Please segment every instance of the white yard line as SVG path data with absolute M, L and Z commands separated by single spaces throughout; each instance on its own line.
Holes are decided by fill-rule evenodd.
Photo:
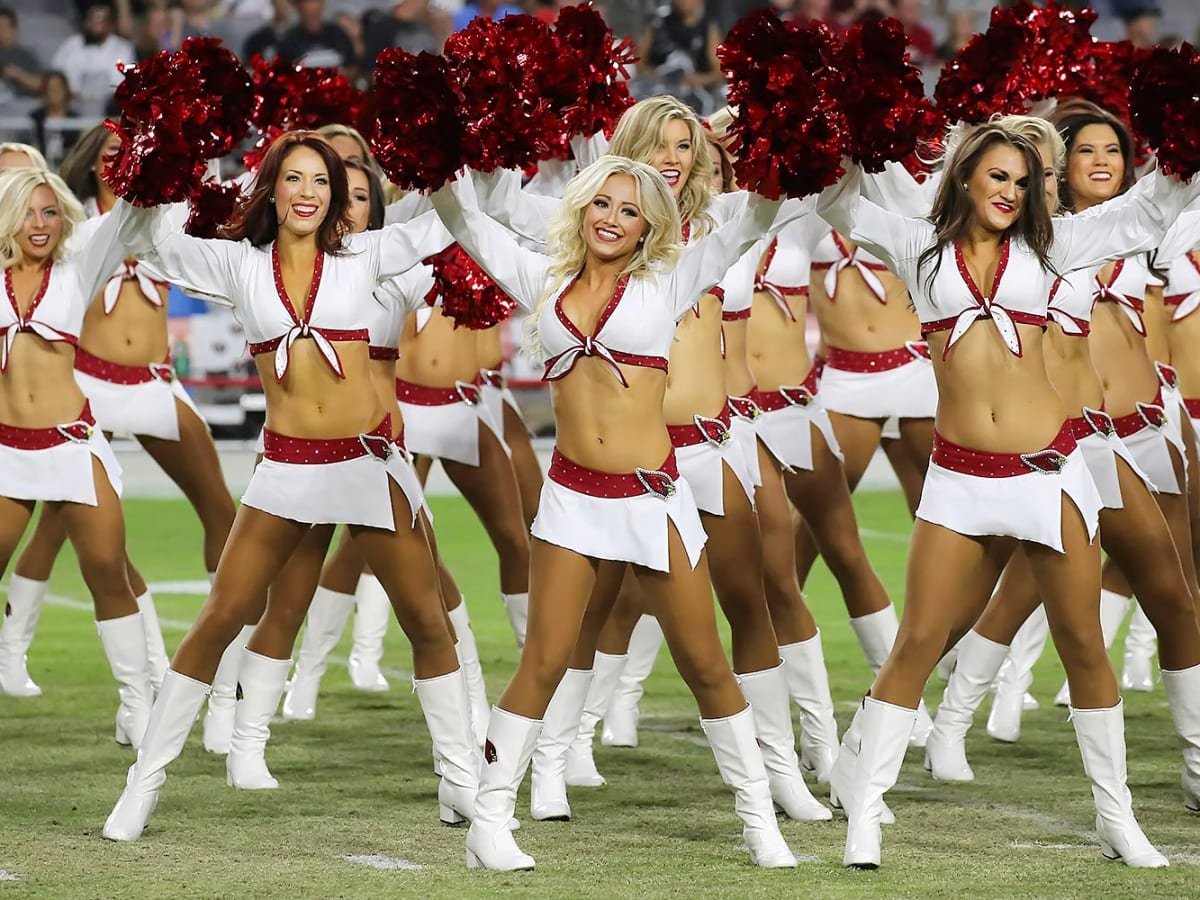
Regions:
M 383 854 L 372 854 L 368 855 L 343 855 L 341 859 L 348 862 L 368 866 L 376 869 L 416 871 L 422 869 L 421 865 L 402 859 L 387 856 Z

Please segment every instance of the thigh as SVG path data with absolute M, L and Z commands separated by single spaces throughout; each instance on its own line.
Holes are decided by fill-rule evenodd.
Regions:
M 736 476 L 728 466 L 723 466 L 725 515 L 718 516 L 701 513 L 701 520 L 709 539 L 706 546 L 710 575 L 718 597 L 756 595 L 761 603 L 763 591 L 763 544 L 755 511 Z
M 592 668 L 600 636 L 610 618 L 622 589 L 622 583 L 630 566 L 622 562 L 600 561 L 597 566 L 595 578 L 570 664 L 572 668 L 585 669 Z M 630 624 L 625 640 L 632 631 L 633 624 Z M 640 617 L 640 611 L 633 623 Z
M 841 474 L 841 464 L 829 449 L 818 429 L 813 426 L 813 470 L 783 474 L 787 495 L 801 515 L 812 533 L 822 555 L 830 565 L 835 565 L 839 550 L 855 545 L 861 548 L 857 522 L 848 484 Z
M 36 501 L 18 500 L 0 497 L 0 573 L 6 570 L 12 555 L 18 546 L 32 516 Z
M 392 600 L 402 627 L 409 631 L 408 615 L 414 625 L 430 616 L 442 617 L 440 598 L 440 582 L 424 526 L 424 511 L 419 512 L 415 527 L 410 526 L 411 512 L 407 499 L 399 485 L 389 478 L 388 483 L 391 496 L 395 530 L 391 530 L 354 525 L 349 527 L 349 531 L 361 554 Z M 431 597 L 439 602 L 430 604 Z
M 1081 516 L 1069 499 L 1063 496 L 1062 533 L 1064 552 L 1060 553 L 1044 545 L 1028 542 L 1023 544 L 1040 594 L 1043 599 L 1051 629 L 1057 645 L 1060 635 L 1069 634 L 1079 643 L 1085 635 L 1093 635 L 1103 647 L 1098 612 L 1101 564 L 1099 541 L 1090 540 Z
M 508 403 L 502 405 L 504 419 L 503 428 L 505 440 L 511 451 L 511 459 L 518 483 L 524 517 L 527 527 L 531 526 L 533 520 L 536 516 L 543 482 L 542 471 L 528 431 L 525 424 Z
M 460 491 L 479 517 L 486 530 L 491 534 L 515 530 L 528 534 L 521 520 L 521 503 L 520 494 L 512 462 L 491 430 L 480 421 L 479 427 L 479 466 L 475 467 L 448 460 L 442 460 L 443 467 L 450 479 Z
M 138 442 L 180 489 L 199 513 L 219 513 L 231 523 L 234 512 L 234 504 L 226 484 L 215 445 L 206 425 L 188 405 L 175 399 L 181 439 L 173 441 L 138 435 Z
M 39 512 L 33 533 L 23 548 L 15 569 L 16 574 L 38 581 L 48 581 L 59 553 L 66 540 L 66 533 L 61 514 L 56 505 L 43 503 Z M 0 554 L 6 565 L 12 550 L 3 551 L 4 544 L 0 542 Z M 33 501 L 7 501 L 25 506 L 32 510 L 34 505 Z
M 125 525 L 120 499 L 111 485 L 101 462 L 93 456 L 92 462 L 97 506 L 74 503 L 52 503 L 61 518 L 67 537 L 71 541 L 86 579 L 90 567 L 118 567 L 124 579 L 125 565 Z
M 363 572 L 365 562 L 362 553 L 357 544 L 352 538 L 348 529 L 343 529 L 336 550 L 325 560 L 320 576 L 320 585 L 338 593 L 351 594 L 355 593 L 359 579 Z
M 864 419 L 832 412 L 828 413 L 836 437 L 844 457 L 843 469 L 851 491 L 856 488 L 879 445 L 883 427 L 883 420 Z
M 1023 547 L 1018 547 L 1005 567 L 998 589 L 989 601 L 985 610 L 974 625 L 974 630 L 987 639 L 1006 645 L 1010 644 L 1025 621 L 1036 609 L 1041 601 L 1028 556 Z
M 414 469 L 423 488 L 426 483 L 434 461 L 434 457 L 424 455 L 414 454 L 412 461 Z
M 1153 495 L 1165 519 L 1173 539 L 1184 575 L 1193 594 L 1200 594 L 1200 589 L 1197 584 L 1197 575 L 1192 553 L 1191 516 L 1187 494 L 1172 494 L 1161 493 Z M 1127 579 L 1131 573 L 1125 572 Z
M 619 569 L 619 582 L 615 600 L 601 630 L 598 646 L 599 651 L 612 655 L 624 655 L 627 651 L 630 638 L 638 621 L 648 610 L 632 566 L 626 563 L 617 563 L 613 564 Z M 602 568 L 608 563 L 601 563 Z

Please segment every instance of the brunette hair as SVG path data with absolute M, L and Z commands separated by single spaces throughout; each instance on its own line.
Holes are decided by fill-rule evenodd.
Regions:
M 968 232 L 974 213 L 967 185 L 987 150 L 998 145 L 1010 145 L 1023 156 L 1031 184 L 1044 165 L 1037 147 L 1019 130 L 1000 120 L 965 128 L 944 159 L 944 173 L 937 191 L 929 219 L 935 227 L 934 243 L 921 254 L 918 260 L 918 273 L 929 263 L 934 263 L 927 284 L 931 288 L 938 272 L 944 248 L 960 239 Z M 1020 214 L 1010 233 L 1025 244 L 1036 257 L 1044 270 L 1054 272 L 1049 253 L 1055 236 L 1045 193 L 1038 183 L 1037 189 L 1026 189 Z
M 351 159 L 343 161 L 347 172 L 351 170 L 363 173 L 368 183 L 369 205 L 368 230 L 374 231 L 382 228 L 385 220 L 385 207 L 383 189 L 381 180 L 375 168 L 369 165 Z
M 87 130 L 79 139 L 60 165 L 59 173 L 68 186 L 80 201 L 97 198 L 101 190 L 95 169 L 101 153 L 112 133 L 101 123 Z
M 223 229 L 222 236 L 235 240 L 246 240 L 256 247 L 266 246 L 276 240 L 279 228 L 274 202 L 275 184 L 289 155 L 296 149 L 307 148 L 318 154 L 324 163 L 330 180 L 331 197 L 329 207 L 316 233 L 318 248 L 332 256 L 342 252 L 344 235 L 351 231 L 348 216 L 348 187 L 345 164 L 324 138 L 313 131 L 292 131 L 283 133 L 271 144 L 262 160 L 249 196 L 240 203 L 230 223 Z
M 731 154 L 718 136 L 709 130 L 705 128 L 706 147 L 711 147 L 716 149 L 720 160 L 719 167 L 723 192 L 728 192 L 736 190 L 736 181 Z
M 1119 118 L 1093 103 L 1077 99 L 1073 99 L 1060 104 L 1048 118 L 1058 129 L 1064 142 L 1068 159 L 1080 131 L 1090 125 L 1105 125 L 1114 130 L 1123 160 L 1123 176 L 1119 187 L 1114 196 L 1124 193 L 1131 187 L 1136 179 L 1136 164 L 1133 142 L 1128 129 Z M 1059 193 L 1064 207 L 1075 212 L 1075 199 L 1065 171 L 1060 179 Z

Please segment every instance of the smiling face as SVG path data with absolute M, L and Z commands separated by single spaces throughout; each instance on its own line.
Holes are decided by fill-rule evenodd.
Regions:
M 695 150 L 688 125 L 683 119 L 669 119 L 663 131 L 659 145 L 648 163 L 662 174 L 674 196 L 678 199 L 687 181 L 693 167 Z
M 589 253 L 604 263 L 633 255 L 649 227 L 641 210 L 635 179 L 627 174 L 613 174 L 607 178 L 599 193 L 593 198 L 584 215 L 584 240 Z
M 31 192 L 21 229 L 17 235 L 17 243 L 26 261 L 35 264 L 41 264 L 50 258 L 61 239 L 63 228 L 63 217 L 57 198 L 51 188 L 44 184 L 40 184 Z
M 359 170 L 348 168 L 347 174 L 349 193 L 349 200 L 347 213 L 351 223 L 351 229 L 353 233 L 360 233 L 368 230 L 370 218 L 370 189 L 367 174 Z
M 274 189 L 276 219 L 280 228 L 291 232 L 298 237 L 316 234 L 328 211 L 332 195 L 327 167 L 319 153 L 307 147 L 297 146 L 285 156 Z
M 966 183 L 976 224 L 988 232 L 1001 233 L 1008 231 L 1019 219 L 1029 184 L 1029 171 L 1023 154 L 1012 145 L 1002 143 L 994 145 L 983 153 L 974 171 Z
M 1104 124 L 1089 124 L 1079 129 L 1072 143 L 1067 162 L 1067 180 L 1077 207 L 1083 208 L 1106 201 L 1118 193 L 1123 182 L 1125 171 L 1125 164 L 1118 135 L 1111 126 Z

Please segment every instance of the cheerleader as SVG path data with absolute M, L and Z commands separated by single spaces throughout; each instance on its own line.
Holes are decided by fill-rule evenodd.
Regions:
M 557 448 L 533 528 L 529 631 L 517 673 L 492 712 L 479 795 L 467 842 L 468 866 L 498 869 L 532 869 L 535 861 L 519 850 L 509 829 L 518 787 L 535 746 L 549 702 L 570 660 L 591 593 L 615 589 L 626 565 L 632 563 L 642 591 L 662 624 L 683 677 L 693 691 L 723 779 L 733 787 L 751 857 L 761 867 L 792 867 L 796 861 L 779 833 L 751 710 L 729 669 L 716 632 L 704 549 L 705 537 L 688 482 L 681 478 L 662 410 L 668 357 L 676 322 L 773 221 L 779 204 L 758 202 L 744 216 L 684 250 L 674 266 L 682 231 L 676 201 L 661 175 L 646 164 L 606 155 L 569 182 L 549 237 L 550 258 L 523 249 L 505 229 L 473 205 L 468 184 L 457 183 L 437 191 L 432 200 L 453 236 L 510 296 L 534 314 L 535 343 L 545 355 L 556 415 Z
M 1015 544 L 1023 547 L 1043 598 L 1060 654 L 1070 661 L 1074 727 L 1097 807 L 1096 825 L 1105 854 L 1134 866 L 1166 866 L 1135 821 L 1125 775 L 1123 711 L 1115 679 L 1104 652 L 1095 603 L 1099 592 L 1099 548 L 1094 542 L 1101 500 L 1076 444 L 1065 407 L 1048 379 L 1042 348 L 1051 273 L 1078 270 L 1154 245 L 1185 194 L 1169 179 L 1153 175 L 1149 190 L 1102 214 L 1053 220 L 1038 175 L 1045 167 L 1035 147 L 1014 129 L 995 123 L 970 128 L 949 153 L 930 219 L 912 219 L 880 208 L 861 196 L 857 170 L 823 195 L 819 209 L 832 227 L 881 258 L 907 284 L 930 347 L 939 389 L 934 448 L 910 548 L 906 602 L 897 640 L 845 737 L 830 783 L 847 808 L 849 825 L 843 864 L 870 869 L 879 866 L 881 800 L 898 775 L 924 684 L 945 650 L 975 621 Z
M 444 231 L 430 218 L 356 235 L 347 234 L 348 187 L 344 164 L 323 138 L 308 132 L 288 132 L 275 141 L 265 156 L 253 190 L 224 241 L 191 238 L 170 229 L 155 210 L 138 215 L 148 258 L 169 279 L 230 303 L 242 322 L 266 392 L 268 427 L 264 432 L 264 457 L 247 487 L 208 599 L 165 676 L 137 762 L 130 768 L 125 789 L 102 830 L 110 840 L 134 840 L 141 836 L 165 779 L 165 767 L 180 753 L 225 648 L 244 624 L 261 617 L 261 599 L 310 527 L 347 522 L 366 559 L 387 589 L 413 649 L 415 684 L 456 809 L 467 808 L 475 788 L 474 752 L 466 690 L 441 602 L 419 485 L 403 454 L 393 445 L 390 418 L 370 387 L 368 331 L 376 285 L 408 269 L 446 243 Z M 268 722 L 290 660 L 269 658 L 247 648 L 240 659 L 238 678 L 247 719 Z
M 0 560 L 6 568 L 39 501 L 58 512 L 94 601 L 97 629 L 120 693 L 115 735 L 118 742 L 139 746 L 148 722 L 152 698 L 143 619 L 126 578 L 124 521 L 120 504 L 121 470 L 73 376 L 73 358 L 88 305 L 126 251 L 121 235 L 129 208 L 120 203 L 105 220 L 81 227 L 84 211 L 61 178 L 42 168 L 13 169 L 0 180 L 0 255 L 4 278 L 4 297 L 0 305 L 0 428 Z M 7 672 L 26 670 L 23 658 L 6 660 Z
M 75 357 L 76 377 L 103 432 L 133 436 L 190 501 L 202 524 L 204 565 L 211 579 L 234 517 L 234 506 L 222 473 L 216 449 L 206 424 L 172 369 L 167 326 L 167 283 L 151 269 L 133 258 L 124 260 L 105 284 L 101 296 L 89 306 Z M 61 166 L 64 179 L 91 217 L 106 215 L 117 199 L 101 175 L 108 158 L 120 148 L 120 139 L 100 124 L 86 132 Z M 34 532 L 17 562 L 11 589 L 23 605 L 42 606 L 52 568 L 67 536 L 56 510 L 44 506 Z M 155 689 L 160 685 L 168 663 L 153 597 L 140 573 L 130 562 L 128 576 L 143 615 Z M 233 702 L 229 702 L 227 726 L 231 724 Z
M 1200 720 L 1195 698 L 1200 696 L 1200 637 L 1189 590 L 1167 524 L 1153 496 L 1153 488 L 1121 438 L 1139 413 L 1111 418 L 1103 411 L 1105 394 L 1092 362 L 1088 337 L 1093 308 L 1094 273 L 1085 271 L 1064 275 L 1051 289 L 1045 357 L 1050 379 L 1068 407 L 1082 412 L 1070 420 L 1084 460 L 1101 496 L 1100 533 L 1102 547 L 1128 577 L 1163 638 L 1162 653 L 1163 673 L 1177 733 L 1185 749 L 1185 795 L 1189 807 L 1197 806 L 1200 769 Z M 973 713 L 989 689 L 1008 653 L 1015 631 L 1040 601 L 1027 555 L 1016 552 L 987 611 L 960 644 L 956 667 L 950 678 L 927 745 L 926 766 L 938 780 L 969 781 L 974 777 L 965 755 L 964 739 Z M 1003 121 L 1035 140 L 1049 173 L 1047 200 L 1052 209 L 1058 204 L 1057 177 L 1065 152 L 1062 140 L 1048 121 L 1015 116 Z M 997 693 L 988 727 L 997 737 L 1012 740 L 1017 736 L 1003 730 L 1012 719 L 1018 732 L 1024 686 Z M 1064 131 L 1078 136 L 1082 130 L 1068 116 Z M 1084 130 L 1079 141 L 1091 136 Z

